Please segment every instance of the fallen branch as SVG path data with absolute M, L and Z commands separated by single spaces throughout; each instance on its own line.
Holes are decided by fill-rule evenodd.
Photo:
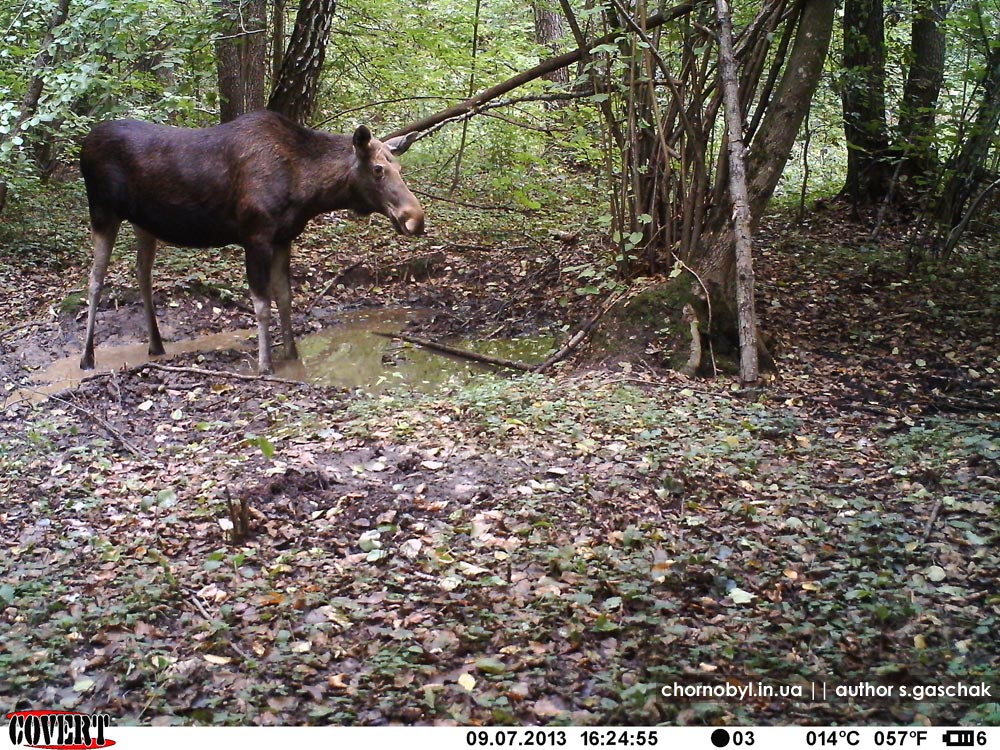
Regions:
M 166 372 L 192 374 L 202 377 L 212 377 L 254 382 L 261 381 L 302 387 L 310 385 L 302 381 L 289 379 L 268 375 L 255 375 L 238 373 L 227 371 L 184 366 L 174 366 L 151 362 L 147 362 L 129 369 L 127 372 L 136 372 L 146 369 L 158 370 Z
M 415 131 L 424 131 L 447 120 L 462 116 L 477 109 L 484 104 L 545 75 L 578 62 L 588 50 L 578 49 L 547 59 L 538 65 L 486 90 L 458 104 L 405 126 L 385 136 L 386 139 L 405 135 Z M 662 11 L 654 13 L 644 20 L 643 27 L 647 31 L 691 12 L 694 7 L 692 3 L 684 3 Z M 590 45 L 591 49 L 614 41 L 623 34 L 623 30 L 616 30 L 596 40 Z
M 103 429 L 123 446 L 127 450 L 137 458 L 141 460 L 145 460 L 149 457 L 144 453 L 121 433 L 113 427 L 105 420 L 92 411 L 81 406 L 69 400 L 53 395 L 50 398 L 75 410 L 92 421 Z
M 628 290 L 615 293 L 611 297 L 600 310 L 585 323 L 567 342 L 562 348 L 539 365 L 535 366 L 531 371 L 539 373 L 543 372 L 569 355 L 587 336 L 601 318 L 625 296 Z
M 41 326 L 45 325 L 47 321 L 28 321 L 10 327 L 0 332 L 0 341 L 11 334 L 23 329 L 31 327 Z
M 377 335 L 386 338 L 402 340 L 429 349 L 460 358 L 525 372 L 532 372 L 537 371 L 535 365 L 526 364 L 521 362 L 483 354 L 469 350 L 455 347 L 435 341 L 403 333 L 373 332 Z
M 518 361 L 501 358 L 455 347 L 435 341 L 403 333 L 374 332 L 379 336 L 409 342 L 439 352 L 457 357 L 524 372 L 542 373 L 553 365 L 563 360 L 584 341 L 599 320 L 631 290 L 625 290 L 613 294 L 597 313 L 587 320 L 579 330 L 573 334 L 564 346 L 540 364 L 532 365 Z
M 926 544 L 930 537 L 934 526 L 942 508 L 943 503 L 943 499 L 938 499 L 933 509 L 929 519 L 925 527 L 924 533 L 921 541 Z

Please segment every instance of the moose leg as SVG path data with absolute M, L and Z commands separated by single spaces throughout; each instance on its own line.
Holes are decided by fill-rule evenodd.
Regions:
M 279 314 L 280 326 L 283 344 L 283 356 L 287 359 L 296 359 L 298 355 L 292 330 L 291 307 L 290 264 L 290 245 L 284 245 L 276 248 L 272 261 L 270 284 L 271 296 L 276 302 Z
M 137 272 L 138 282 L 146 316 L 149 342 L 148 353 L 155 356 L 164 354 L 164 348 L 157 324 L 155 308 L 152 295 L 151 272 L 157 248 L 157 241 L 154 235 L 134 225 L 137 244 Z
M 269 329 L 271 310 L 271 299 L 269 295 L 270 283 L 270 272 L 272 264 L 272 253 L 269 248 L 250 245 L 245 248 L 246 265 L 249 286 L 258 325 L 258 375 L 273 374 L 272 354 Z
M 113 246 L 117 236 L 121 221 L 109 222 L 101 231 L 92 227 L 92 236 L 94 251 L 94 258 L 89 280 L 88 297 L 88 311 L 85 338 L 85 345 L 80 364 L 81 369 L 85 370 L 94 369 L 94 340 L 97 311 Z

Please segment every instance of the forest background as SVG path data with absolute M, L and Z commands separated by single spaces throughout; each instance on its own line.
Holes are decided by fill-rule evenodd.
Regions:
M 137 721 L 239 722 L 251 707 L 262 722 L 773 722 L 808 716 L 805 705 L 666 704 L 655 688 L 675 675 L 775 680 L 997 681 L 997 318 L 996 225 L 1000 179 L 1000 8 L 992 1 L 771 0 L 764 3 L 493 2 L 53 0 L 0 1 L 0 274 L 6 299 L 3 326 L 5 527 L 12 555 L 0 563 L 7 647 L 0 693 L 51 705 L 115 711 Z M 423 333 L 482 339 L 551 332 L 558 344 L 592 338 L 551 376 L 498 377 L 428 393 L 353 393 L 220 375 L 242 357 L 194 357 L 178 371 L 143 365 L 97 377 L 32 404 L 21 397 L 35 370 L 78 347 L 81 289 L 88 262 L 85 198 L 75 165 L 81 139 L 97 121 L 125 116 L 197 128 L 266 107 L 324 131 L 349 132 L 361 122 L 382 136 L 412 132 L 419 138 L 405 158 L 407 180 L 428 208 L 430 236 L 407 244 L 379 227 L 317 221 L 294 260 L 301 329 L 332 323 L 342 308 L 415 303 L 436 313 Z M 243 319 L 240 254 L 165 251 L 157 277 L 183 336 Z M 830 721 L 998 721 L 996 703 L 825 705 Z M 106 307 L 139 317 L 126 270 Z

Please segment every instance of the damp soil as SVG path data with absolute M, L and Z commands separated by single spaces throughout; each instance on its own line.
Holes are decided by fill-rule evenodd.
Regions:
M 410 308 L 371 308 L 343 313 L 335 324 L 297 339 L 299 355 L 295 360 L 277 359 L 274 376 L 307 384 L 361 390 L 372 393 L 401 388 L 427 393 L 446 385 L 468 383 L 482 375 L 495 372 L 497 366 L 457 355 L 431 350 L 393 338 L 397 334 L 418 324 L 428 317 L 428 311 Z M 227 352 L 235 359 L 233 373 L 251 375 L 255 372 L 256 329 L 236 329 L 165 342 L 165 355 L 151 357 L 146 343 L 102 343 L 94 370 L 80 370 L 78 352 L 61 358 L 30 372 L 30 382 L 7 395 L 7 403 L 38 401 L 81 384 L 86 379 L 152 363 L 168 364 L 179 359 L 202 361 L 214 353 Z M 460 340 L 449 343 L 455 349 L 526 363 L 540 363 L 555 350 L 555 338 L 550 335 L 534 335 L 514 339 Z M 37 345 L 25 342 L 13 355 L 27 361 L 30 355 L 41 356 Z
M 503 266 L 485 259 L 497 255 L 463 247 L 448 254 L 440 248 L 372 256 L 363 261 L 313 262 L 307 249 L 297 256 L 298 268 L 293 267 L 293 324 L 300 356 L 296 361 L 275 360 L 276 376 L 316 385 L 373 391 L 402 387 L 426 392 L 446 383 L 466 381 L 496 368 L 422 349 L 378 334 L 414 333 L 484 354 L 539 362 L 555 347 L 564 315 L 584 315 L 585 310 L 561 309 L 552 303 L 538 304 L 541 289 L 559 278 L 551 275 L 551 256 L 539 246 L 519 248 L 520 259 L 507 259 L 520 273 L 508 274 Z M 79 385 L 86 378 L 153 362 L 203 366 L 221 357 L 235 373 L 253 374 L 256 360 L 256 323 L 237 269 L 217 283 L 205 283 L 203 275 L 158 279 L 154 272 L 154 298 L 166 355 L 150 358 L 142 305 L 133 282 L 115 265 L 98 315 L 94 371 L 79 370 L 86 314 L 84 293 L 72 289 L 48 306 L 44 317 L 18 322 L 17 330 L 0 337 L 0 380 L 7 405 L 23 400 L 34 401 Z M 86 277 L 85 266 L 74 271 L 80 280 Z

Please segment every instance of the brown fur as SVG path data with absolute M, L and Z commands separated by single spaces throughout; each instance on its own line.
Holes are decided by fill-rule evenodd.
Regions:
M 208 129 L 182 129 L 129 120 L 101 123 L 85 139 L 80 160 L 88 197 L 95 255 L 90 281 L 87 334 L 81 369 L 94 367 L 94 330 L 97 308 L 111 249 L 122 221 L 129 221 L 137 228 L 138 274 L 148 322 L 151 354 L 163 354 L 152 301 L 150 271 L 158 239 L 174 245 L 209 248 L 238 243 L 245 248 L 248 279 L 258 321 L 260 372 L 272 371 L 269 334 L 271 299 L 278 303 L 286 356 L 296 356 L 291 329 L 289 266 L 291 244 L 315 215 L 345 208 L 364 214 L 376 212 L 387 215 L 399 233 L 416 234 L 423 232 L 424 210 L 402 180 L 394 153 L 402 153 L 409 143 L 403 138 L 380 143 L 362 125 L 352 137 L 332 135 L 302 127 L 274 112 L 256 112 Z

